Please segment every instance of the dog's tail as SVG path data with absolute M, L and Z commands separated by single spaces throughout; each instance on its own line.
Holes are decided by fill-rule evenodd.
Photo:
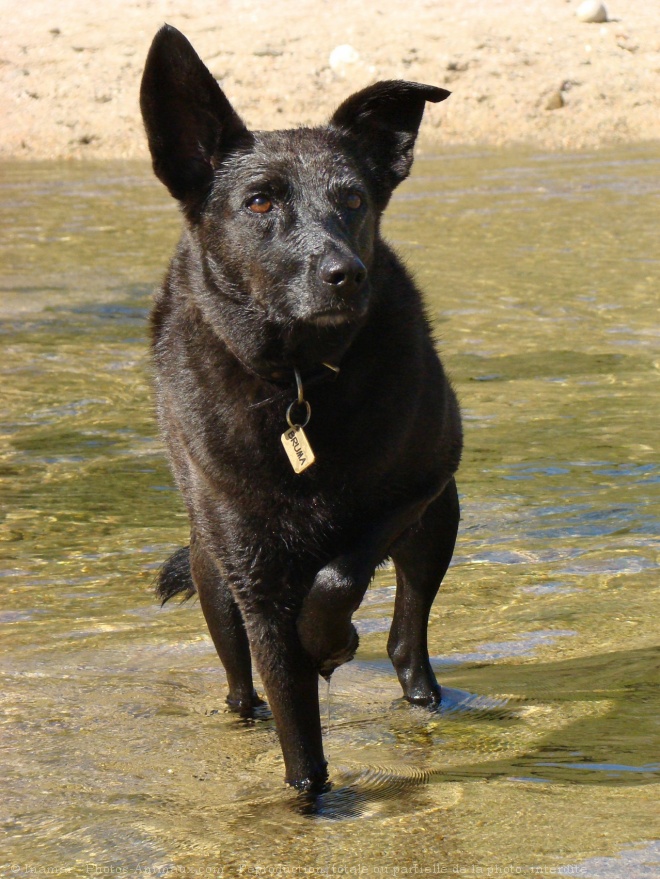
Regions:
M 197 593 L 192 577 L 190 561 L 190 547 L 186 546 L 176 551 L 164 564 L 159 572 L 156 583 L 156 594 L 161 600 L 161 606 L 175 596 L 183 593 L 181 601 L 186 601 Z

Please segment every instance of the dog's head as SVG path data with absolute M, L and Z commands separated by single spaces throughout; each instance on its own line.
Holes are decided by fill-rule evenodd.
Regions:
M 443 101 L 450 92 L 430 86 L 400 81 L 382 81 L 354 94 L 337 109 L 326 127 L 250 133 L 184 35 L 167 25 L 157 33 L 148 56 L 141 87 L 141 106 L 155 173 L 181 205 L 188 223 L 190 246 L 204 282 L 192 285 L 210 322 L 241 361 L 258 371 L 296 365 L 305 368 L 326 359 L 339 358 L 367 317 L 373 293 L 369 277 L 380 217 L 395 187 L 408 175 L 413 159 L 413 149 L 426 101 Z

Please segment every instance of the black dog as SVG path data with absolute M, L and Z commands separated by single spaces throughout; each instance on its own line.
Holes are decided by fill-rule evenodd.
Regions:
M 450 94 L 441 88 L 401 81 L 380 82 L 353 95 L 340 106 L 326 127 L 269 132 L 249 132 L 185 37 L 167 25 L 154 37 L 141 87 L 141 105 L 155 172 L 182 206 L 186 226 L 151 316 L 158 416 L 191 520 L 191 547 L 177 551 L 161 571 L 159 595 L 196 592 L 229 682 L 228 706 L 245 717 L 263 703 L 252 687 L 252 652 L 275 719 L 290 784 L 305 790 L 320 791 L 327 780 L 319 716 L 318 679 L 353 657 L 359 640 L 351 621 L 377 566 L 391 556 L 397 571 L 397 594 L 388 650 L 408 701 L 437 708 L 441 694 L 429 662 L 426 631 L 430 608 L 452 556 L 460 513 L 453 475 L 460 460 L 462 438 L 458 405 L 434 349 L 418 289 L 379 233 L 380 218 L 394 188 L 408 175 L 426 101 L 440 102 Z

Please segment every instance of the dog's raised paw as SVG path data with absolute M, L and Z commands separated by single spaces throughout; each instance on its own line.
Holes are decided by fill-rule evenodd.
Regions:
M 319 669 L 319 673 L 324 679 L 329 680 L 334 671 L 340 666 L 352 660 L 354 657 L 359 645 L 359 636 L 353 624 L 350 624 L 350 636 L 343 648 L 327 656 L 325 660 L 321 662 Z
M 298 622 L 298 632 L 303 648 L 320 675 L 328 680 L 337 668 L 353 659 L 359 645 L 359 636 L 353 624 L 349 621 L 343 625 L 339 624 L 334 619 L 332 627 L 326 623 L 319 625 L 314 625 L 314 619 L 303 614 Z

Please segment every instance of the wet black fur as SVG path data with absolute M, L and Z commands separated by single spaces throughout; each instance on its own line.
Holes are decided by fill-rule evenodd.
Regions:
M 391 556 L 397 571 L 397 593 L 388 649 L 407 700 L 434 708 L 442 697 L 427 656 L 426 633 L 429 610 L 453 552 L 459 514 L 455 482 L 462 444 L 459 409 L 435 350 L 419 292 L 401 262 L 379 235 L 380 217 L 396 185 L 408 175 L 425 103 L 444 100 L 449 93 L 434 87 L 400 81 L 380 82 L 347 98 L 324 127 L 274 132 L 249 132 L 184 36 L 167 25 L 156 35 L 144 70 L 141 104 L 155 172 L 183 207 L 184 231 L 151 315 L 158 418 L 168 444 L 173 471 L 191 517 L 191 543 L 166 562 L 157 585 L 161 600 L 197 591 L 214 642 L 227 673 L 229 707 L 246 716 L 263 704 L 252 685 L 252 657 L 256 661 L 275 720 L 285 760 L 287 781 L 303 790 L 320 790 L 326 781 L 318 703 L 318 679 L 353 657 L 358 641 L 351 620 L 379 563 Z M 306 430 L 317 460 L 304 474 L 294 474 L 281 444 L 287 407 L 296 396 L 294 369 L 299 370 L 312 415 Z

